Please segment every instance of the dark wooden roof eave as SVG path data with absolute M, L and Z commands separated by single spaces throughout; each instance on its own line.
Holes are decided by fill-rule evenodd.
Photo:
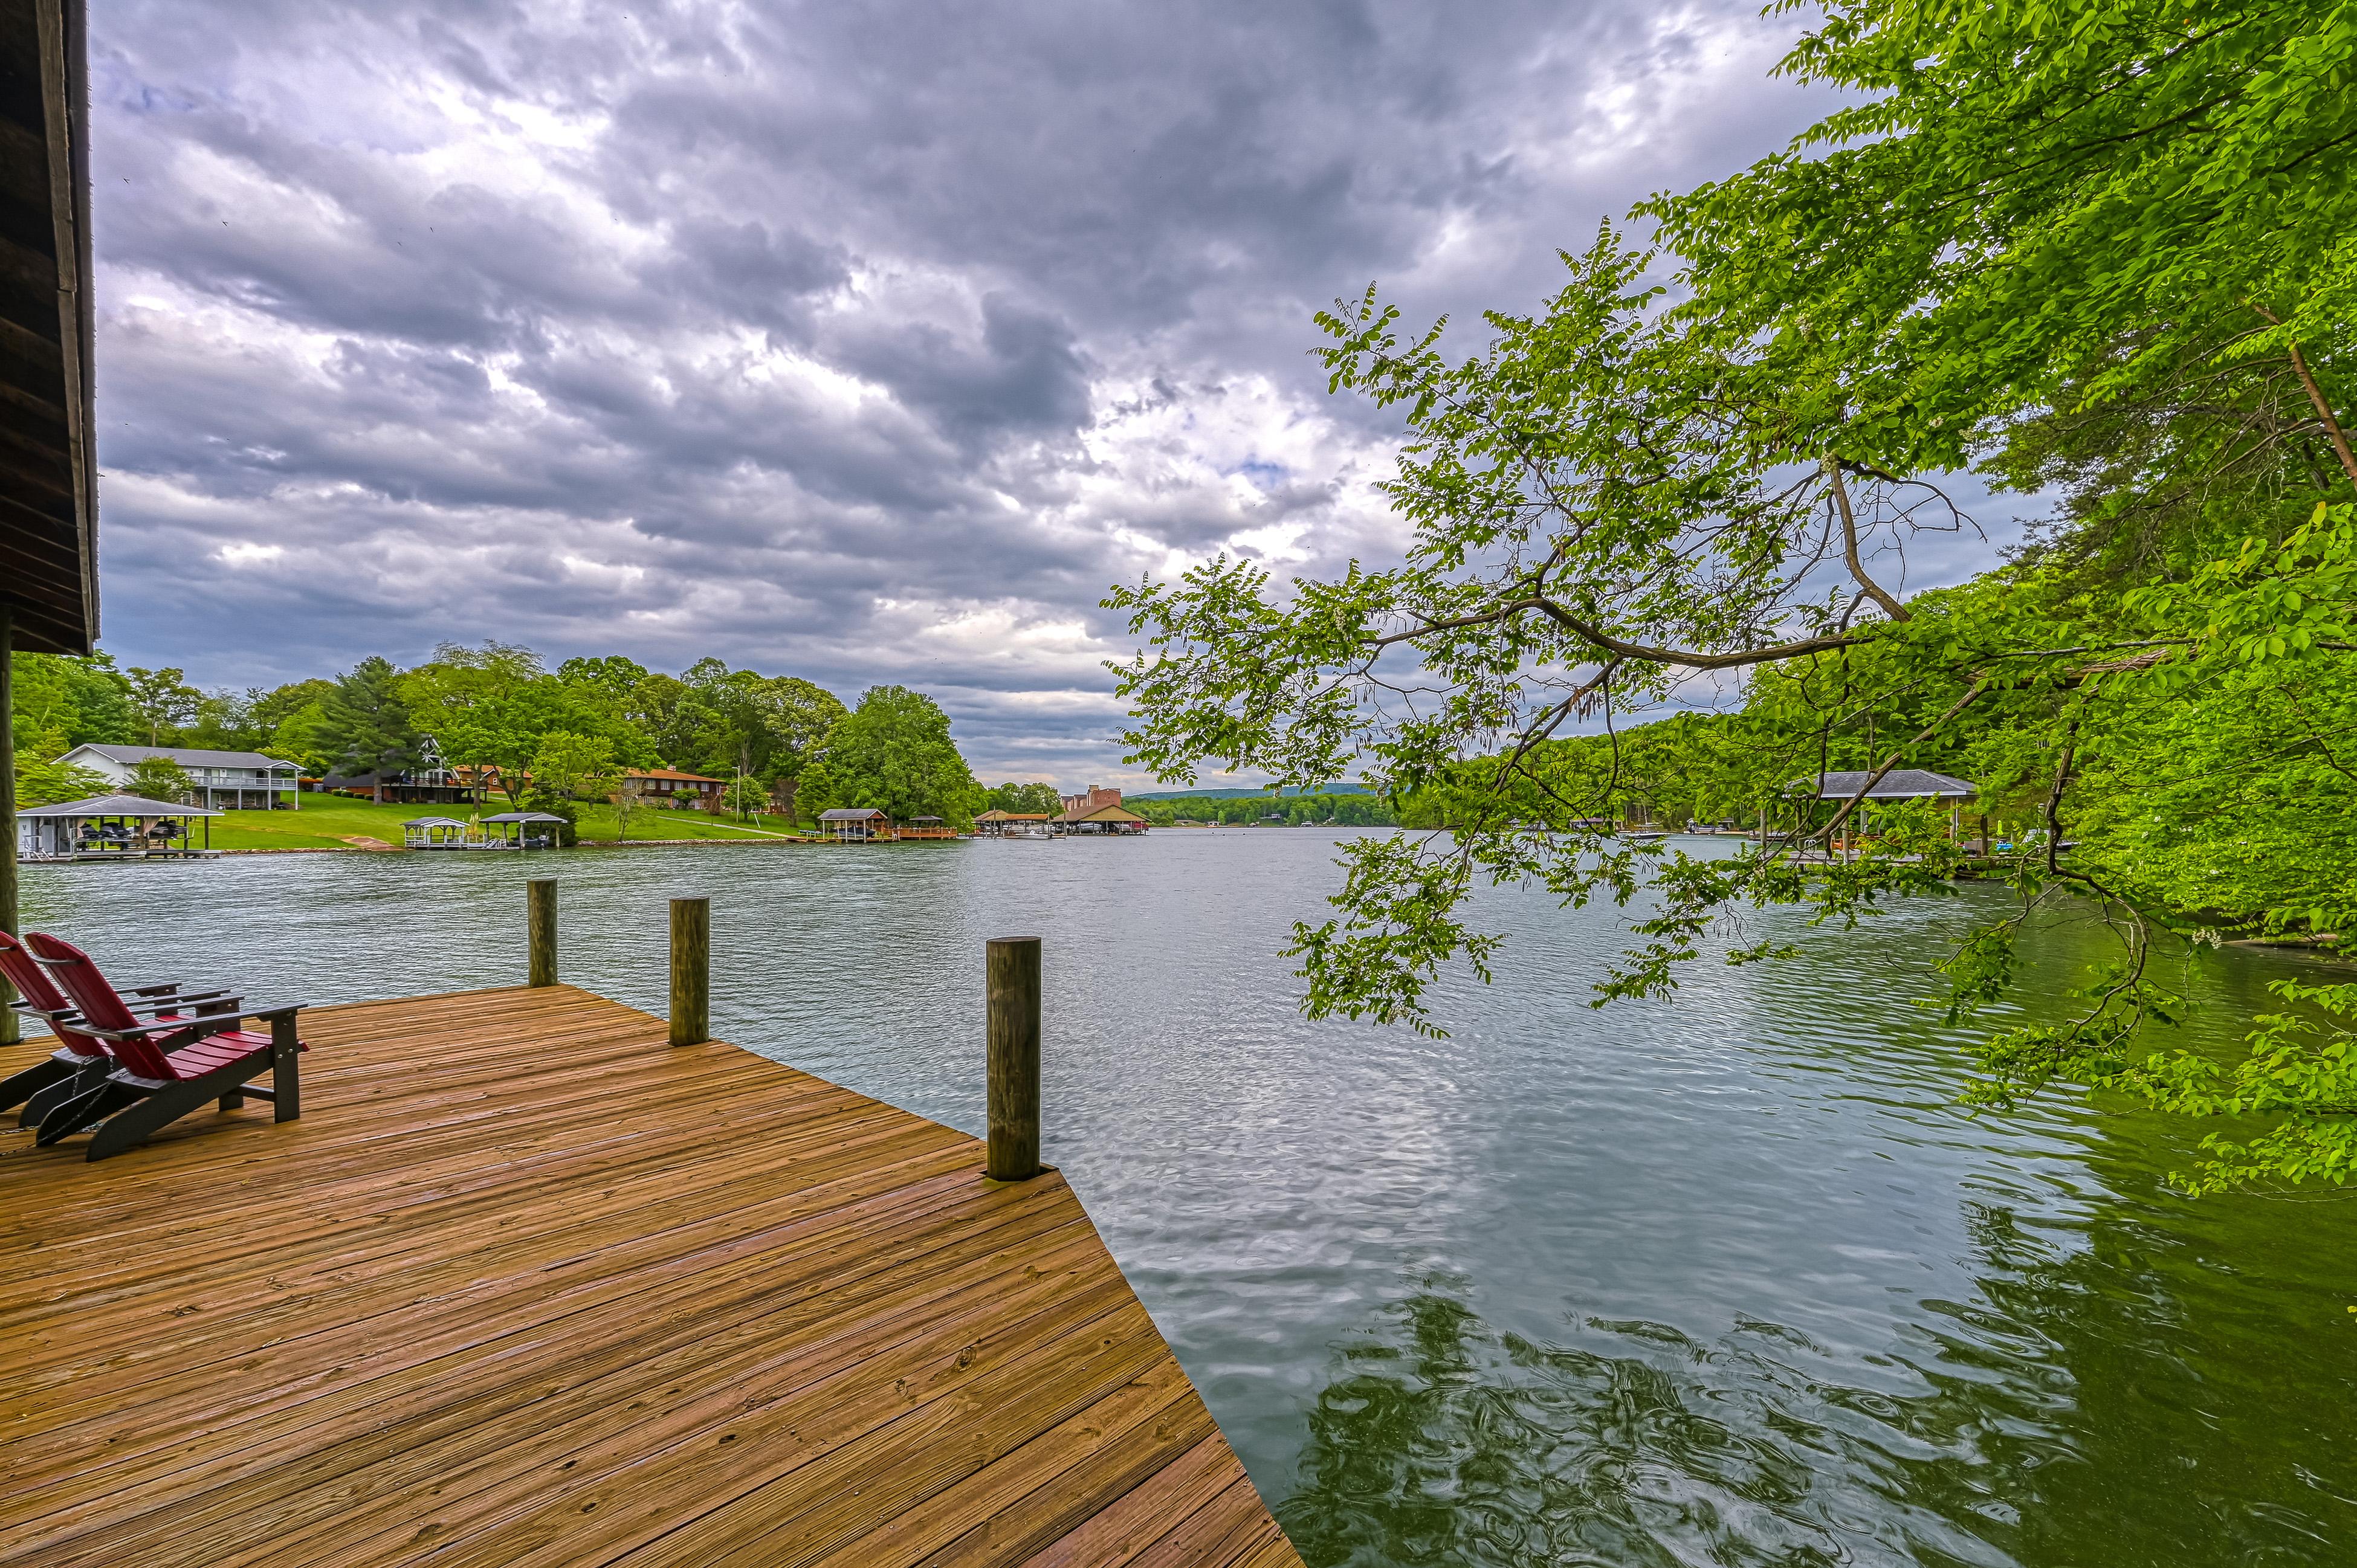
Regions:
M 85 0 L 0 0 L 0 138 L 39 157 L 13 159 L 0 185 L 0 232 L 12 264 L 0 269 L 0 600 L 10 611 L 13 647 L 28 652 L 88 653 L 96 642 L 99 620 L 95 564 L 96 480 L 93 413 L 88 91 Z

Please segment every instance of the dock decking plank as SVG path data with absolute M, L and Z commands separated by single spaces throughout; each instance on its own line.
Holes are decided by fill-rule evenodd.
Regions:
M 34 1151 L 29 1132 L 0 1131 L 0 1562 L 59 1568 L 119 1563 L 221 1568 L 767 1563 L 895 1568 L 1028 1561 L 1298 1563 L 1060 1176 L 1000 1189 L 984 1185 L 977 1141 L 726 1044 L 668 1047 L 662 1021 L 571 987 L 480 992 L 307 1012 L 304 1120 L 274 1126 L 266 1107 L 193 1116 L 130 1155 L 91 1166 L 78 1144 Z M 40 1054 L 31 1046 L 0 1054 L 0 1072 Z

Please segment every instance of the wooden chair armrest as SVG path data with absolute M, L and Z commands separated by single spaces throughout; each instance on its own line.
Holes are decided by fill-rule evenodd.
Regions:
M 193 1040 L 207 1033 L 221 1033 L 234 1027 L 237 1018 L 228 1014 L 201 1017 L 179 1017 L 171 1021 L 140 1026 L 131 1030 L 109 1030 L 78 1019 L 70 1026 L 80 1033 L 106 1041 L 124 1042 L 141 1040 L 156 1040 L 186 1034 Z
M 245 1008 L 242 1015 L 265 1021 L 274 1020 L 281 1017 L 291 1017 L 310 1004 L 298 1002 L 275 1005 L 266 1008 Z
M 224 1012 L 233 1010 L 242 1000 L 242 996 L 227 991 L 210 991 L 186 993 L 147 1001 L 125 1004 L 128 1009 L 135 1014 L 199 1008 Z

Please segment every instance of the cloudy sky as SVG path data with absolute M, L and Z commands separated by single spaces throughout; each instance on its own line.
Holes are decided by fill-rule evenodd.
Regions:
M 514 0 L 91 0 L 106 645 L 126 662 L 182 664 L 201 685 L 265 684 L 491 636 L 559 657 L 615 651 L 674 671 L 705 654 L 841 692 L 898 681 L 935 693 L 980 774 L 1142 784 L 1121 765 L 1107 659 L 1129 651 L 1123 627 L 1096 607 L 1109 583 L 1178 570 L 1222 548 L 1305 573 L 1395 553 L 1395 532 L 1368 488 L 1389 470 L 1396 424 L 1323 389 L 1309 312 L 1376 279 L 1415 317 L 1534 305 L 1555 283 L 1555 254 L 1649 191 L 1721 175 L 1780 144 L 1824 104 L 1766 72 L 1798 25 L 1736 4 L 1257 5 L 541 4 Z

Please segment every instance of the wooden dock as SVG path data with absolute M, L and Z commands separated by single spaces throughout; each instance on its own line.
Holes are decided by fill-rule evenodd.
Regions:
M 572 987 L 473 992 L 307 1012 L 303 1120 L 274 1126 L 267 1105 L 192 1117 L 135 1153 L 91 1165 L 75 1143 L 38 1152 L 7 1117 L 0 1161 L 0 1563 L 82 1568 L 651 1565 L 1298 1564 L 1298 1561 L 1061 1176 L 985 1185 L 979 1141 L 723 1043 L 669 1047 L 662 1021 Z M 38 1051 L 10 1047 L 0 1071 Z

